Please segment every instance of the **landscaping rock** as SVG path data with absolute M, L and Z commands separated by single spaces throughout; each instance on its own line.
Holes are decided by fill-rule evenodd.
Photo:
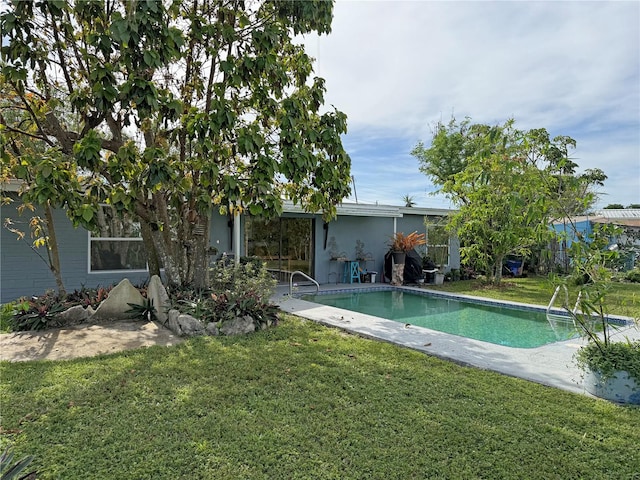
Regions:
M 248 315 L 242 317 L 238 317 L 233 320 L 225 321 L 220 329 L 220 333 L 227 336 L 236 335 L 240 335 L 250 333 L 255 331 L 255 324 L 252 317 Z
M 90 306 L 86 309 L 80 305 L 76 305 L 61 313 L 57 317 L 58 322 L 63 326 L 67 326 L 76 325 L 87 321 L 94 312 Z
M 205 327 L 201 321 L 187 314 L 181 314 L 176 310 L 170 310 L 168 317 L 168 328 L 175 334 L 181 336 L 196 336 L 205 335 Z
M 196 336 L 205 334 L 205 329 L 203 323 L 199 320 L 187 314 L 181 314 L 178 318 L 178 323 L 182 332 L 183 336 Z
M 99 305 L 91 319 L 93 321 L 95 321 L 131 319 L 131 314 L 126 312 L 131 308 L 129 303 L 141 305 L 144 303 L 144 298 L 136 288 L 132 285 L 128 279 L 124 279 L 115 287 L 110 291 L 108 297 Z
M 219 330 L 217 326 L 214 322 L 209 322 L 205 328 L 205 330 L 206 334 L 212 336 L 217 336 L 220 334 Z
M 147 291 L 147 297 L 152 301 L 156 311 L 156 318 L 163 325 L 167 323 L 168 317 L 168 312 L 170 308 L 170 301 L 169 296 L 160 278 L 156 275 L 153 275 L 150 280 Z
M 166 326 L 176 335 L 180 335 L 181 331 L 178 323 L 178 319 L 180 312 L 175 309 L 171 309 L 168 313 L 168 318 Z

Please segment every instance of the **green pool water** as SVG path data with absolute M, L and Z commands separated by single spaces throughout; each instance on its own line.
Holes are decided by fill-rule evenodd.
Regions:
M 571 322 L 554 322 L 553 328 L 549 323 L 544 312 L 482 304 L 460 300 L 417 294 L 399 290 L 378 291 L 309 295 L 303 297 L 304 300 L 375 316 L 395 321 L 496 344 L 520 348 L 532 348 L 559 341 L 577 337 L 578 333 Z

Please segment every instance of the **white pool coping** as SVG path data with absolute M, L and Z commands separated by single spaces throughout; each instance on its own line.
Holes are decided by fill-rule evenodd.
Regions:
M 514 348 L 480 341 L 412 325 L 406 326 L 402 323 L 338 308 L 321 305 L 289 296 L 288 287 L 278 289 L 272 300 L 284 311 L 328 326 L 335 327 L 364 337 L 385 341 L 419 351 L 464 365 L 476 367 L 535 382 L 544 385 L 590 396 L 584 389 L 582 382 L 582 373 L 573 360 L 573 355 L 587 341 L 579 338 L 554 343 L 534 348 Z M 640 339 L 640 330 L 637 325 L 619 328 L 613 335 L 621 338 L 626 337 L 633 340 Z M 336 290 L 345 290 L 376 287 L 371 284 L 334 284 L 321 286 L 321 291 Z M 489 299 L 492 303 L 541 308 L 536 306 L 512 302 L 502 302 Z M 450 295 L 457 298 L 465 297 L 488 301 L 484 298 L 430 291 L 439 295 Z M 423 293 L 429 289 L 406 286 L 402 289 L 416 290 Z M 314 293 L 313 288 L 304 287 L 306 292 Z

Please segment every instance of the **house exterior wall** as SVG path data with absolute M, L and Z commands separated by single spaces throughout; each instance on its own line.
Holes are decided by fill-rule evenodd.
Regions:
M 43 213 L 37 210 L 34 212 L 26 211 L 20 216 L 17 212 L 14 203 L 0 207 L 0 219 L 3 226 L 6 218 L 10 218 L 19 225 L 19 229 L 26 233 L 24 240 L 18 240 L 16 235 L 5 228 L 0 228 L 0 303 L 5 303 L 23 296 L 39 295 L 50 289 L 56 289 L 55 280 L 46 263 L 39 257 L 38 253 L 46 259 L 48 254 L 43 246 L 34 251 L 30 246 L 32 242 L 28 225 L 30 218 L 36 215 L 43 217 Z M 126 277 L 134 284 L 144 282 L 148 277 L 147 272 L 89 272 L 89 232 L 82 228 L 75 228 L 63 210 L 54 210 L 53 215 L 58 242 L 63 282 L 69 292 L 84 286 L 90 288 L 115 284 Z
M 211 217 L 210 226 L 210 245 L 216 248 L 218 252 L 216 255 L 212 255 L 210 259 L 214 260 L 224 253 L 228 253 L 233 251 L 232 245 L 233 225 L 229 223 L 230 221 L 228 216 L 222 216 L 217 212 L 213 212 Z M 242 234 L 245 228 L 241 228 Z
M 381 217 L 341 216 L 328 224 L 328 238 L 335 237 L 338 252 L 350 260 L 355 260 L 356 240 L 364 242 L 364 250 L 374 261 L 362 262 L 361 268 L 371 271 L 382 272 L 382 268 L 384 255 L 388 248 L 386 243 L 393 232 L 393 219 Z M 338 261 L 332 260 L 329 245 L 324 249 L 324 229 L 322 220 L 318 217 L 315 223 L 315 237 L 316 241 L 315 248 L 315 278 L 320 284 L 341 282 L 344 264 Z
M 552 245 L 551 249 L 555 254 L 555 262 L 568 267 L 570 263 L 568 255 L 568 250 L 576 239 L 576 233 L 582 236 L 586 241 L 590 241 L 590 237 L 597 225 L 610 223 L 622 228 L 624 233 L 618 238 L 609 238 L 610 245 L 617 244 L 633 248 L 627 249 L 624 253 L 622 269 L 627 270 L 633 269 L 637 260 L 637 251 L 640 246 L 640 227 L 635 224 L 640 222 L 640 209 L 628 209 L 624 210 L 604 210 L 597 212 L 592 217 L 580 217 L 553 224 L 553 228 L 556 232 L 564 237 L 566 245 L 564 245 L 562 240 L 556 245 Z
M 575 239 L 574 231 L 572 225 L 568 223 L 557 223 L 552 225 L 554 229 L 558 234 L 563 235 L 566 240 L 566 247 L 569 248 Z M 583 220 L 574 222 L 575 227 L 575 231 L 577 232 L 585 238 L 586 238 L 593 233 L 593 226 L 591 221 L 587 219 Z
M 364 250 L 372 260 L 361 264 L 366 270 L 378 272 L 378 283 L 382 277 L 384 256 L 388 249 L 388 243 L 394 232 L 399 231 L 410 233 L 414 231 L 425 233 L 424 214 L 419 212 L 404 212 L 399 216 L 340 215 L 328 224 L 327 243 L 325 247 L 325 224 L 320 215 L 297 213 L 286 213 L 282 216 L 313 218 L 314 258 L 314 278 L 320 283 L 341 282 L 343 263 L 332 261 L 328 240 L 334 236 L 340 252 L 350 259 L 355 259 L 356 240 L 364 242 Z M 4 228 L 0 228 L 0 303 L 5 303 L 23 296 L 38 295 L 56 287 L 54 278 L 47 266 L 32 249 L 28 231 L 28 221 L 34 215 L 43 216 L 41 212 L 26 212 L 20 217 L 15 211 L 16 202 L 0 207 L 0 219 L 3 225 L 7 217 L 22 222 L 21 229 L 27 232 L 26 241 L 17 241 L 16 235 Z M 54 219 L 58 240 L 63 280 L 67 290 L 72 291 L 84 286 L 90 288 L 114 285 L 126 277 L 134 284 L 144 283 L 148 278 L 148 271 L 89 272 L 89 232 L 82 228 L 74 228 L 63 210 L 54 210 Z M 228 218 L 213 210 L 210 225 L 210 245 L 218 250 L 211 258 L 213 262 L 224 252 L 233 252 L 233 227 Z M 453 237 L 450 241 L 450 263 L 446 270 L 460 267 L 459 245 Z M 244 256 L 244 218 L 241 217 L 241 229 L 240 254 Z M 46 258 L 46 250 L 39 248 L 37 252 Z
M 385 217 L 339 216 L 333 221 L 329 223 L 327 238 L 335 237 L 338 252 L 345 255 L 347 259 L 355 259 L 356 240 L 364 242 L 364 250 L 374 261 L 362 262 L 361 266 L 368 271 L 378 272 L 377 281 L 382 281 L 382 277 L 384 258 L 389 249 L 388 243 L 395 232 L 410 233 L 416 231 L 421 234 L 426 232 L 423 214 L 411 214 L 405 212 L 403 216 L 393 218 Z M 324 248 L 324 232 L 323 223 L 320 217 L 316 216 L 315 229 L 316 249 L 315 260 L 315 278 L 320 284 L 341 282 L 343 263 L 331 260 L 330 247 Z M 453 236 L 450 240 L 450 260 L 445 271 L 460 267 L 459 241 Z M 424 255 L 424 247 L 420 247 L 416 250 L 420 255 Z

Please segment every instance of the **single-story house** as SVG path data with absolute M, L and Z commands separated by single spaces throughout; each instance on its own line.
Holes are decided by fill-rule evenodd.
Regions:
M 214 259 L 224 255 L 255 256 L 262 258 L 272 270 L 279 272 L 303 271 L 321 284 L 342 282 L 344 259 L 355 260 L 358 256 L 366 258 L 359 263 L 363 271 L 378 272 L 377 281 L 382 281 L 383 262 L 389 240 L 394 232 L 410 233 L 414 231 L 427 234 L 432 241 L 418 253 L 422 255 L 427 252 L 438 255 L 445 271 L 460 267 L 459 245 L 456 237 L 442 239 L 442 231 L 427 231 L 426 218 L 431 224 L 448 214 L 450 210 L 365 204 L 343 204 L 338 207 L 336 219 L 328 223 L 323 222 L 321 214 L 307 214 L 300 208 L 288 203 L 281 217 L 268 221 L 245 215 L 240 216 L 239 233 L 234 231 L 234 223 L 214 210 L 210 227 L 210 247 L 215 253 Z M 63 210 L 54 210 L 54 219 L 59 248 L 63 280 L 68 291 L 85 287 L 109 286 L 127 277 L 135 284 L 144 283 L 148 278 L 141 237 L 135 224 L 106 228 L 98 235 L 81 228 L 74 228 Z M 17 195 L 18 186 L 14 184 L 3 184 L 3 195 L 13 196 L 16 202 L 0 207 L 0 216 L 3 227 L 7 218 L 23 223 L 22 228 L 28 235 L 22 240 L 6 228 L 0 228 L 0 303 L 14 300 L 19 297 L 40 294 L 55 287 L 55 282 L 46 262 L 46 250 L 32 248 L 28 227 L 29 218 L 38 213 L 26 212 L 19 216 L 14 206 L 19 202 Z
M 556 262 L 568 265 L 567 252 L 576 237 L 576 232 L 586 239 L 592 234 L 596 225 L 601 224 L 613 224 L 622 228 L 624 233 L 618 238 L 609 239 L 611 244 L 633 246 L 625 260 L 624 270 L 632 269 L 637 258 L 637 250 L 640 250 L 640 209 L 602 209 L 590 215 L 578 216 L 554 222 L 553 227 L 565 240 L 556 246 Z

